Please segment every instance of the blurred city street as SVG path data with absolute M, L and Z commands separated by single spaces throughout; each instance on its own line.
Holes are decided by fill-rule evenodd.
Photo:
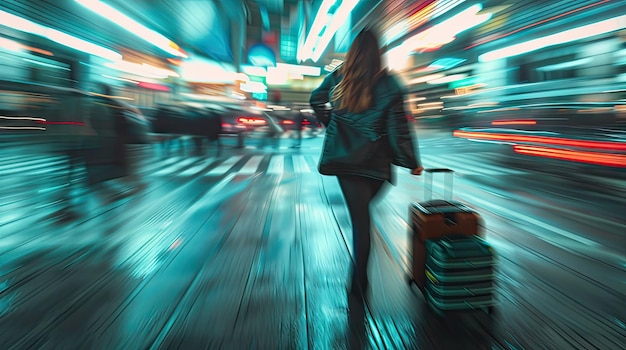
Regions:
M 552 162 L 514 161 L 491 145 L 452 137 L 450 132 L 425 130 L 420 132 L 421 157 L 425 167 L 447 167 L 455 170 L 454 197 L 474 207 L 485 218 L 486 238 L 497 250 L 497 312 L 490 316 L 482 311 L 443 319 L 428 309 L 419 290 L 406 284 L 410 264 L 408 204 L 424 199 L 423 177 L 412 177 L 407 170 L 397 169 L 397 182 L 375 206 L 373 259 L 370 272 L 372 288 L 363 305 L 346 296 L 351 247 L 350 222 L 336 179 L 319 175 L 316 168 L 323 137 L 303 138 L 302 148 L 291 148 L 293 139 L 281 138 L 277 147 L 258 148 L 254 140 L 247 140 L 247 148 L 232 148 L 233 140 L 225 140 L 222 152 L 211 146 L 204 155 L 185 154 L 175 143 L 167 154 L 157 145 L 132 145 L 133 175 L 88 187 L 85 168 L 77 167 L 68 183 L 66 159 L 36 146 L 5 142 L 0 150 L 0 330 L 0 343 L 4 349 L 202 349 L 331 349 L 364 348 L 417 349 L 623 349 L 626 332 L 626 286 L 623 279 L 626 266 L 626 182 L 622 174 L 597 173 L 581 165 L 563 166 Z M 435 196 L 442 196 L 441 181 L 435 180 Z
M 626 350 L 626 1 L 586 0 L 515 1 L 487 0 L 0 0 L 0 350 L 270 349 L 481 350 Z M 368 202 L 380 184 L 362 177 L 387 178 L 389 163 L 401 164 L 370 207 L 371 230 L 366 219 Z M 322 176 L 317 168 L 322 153 L 330 171 L 347 171 L 351 177 Z M 454 170 L 452 199 L 443 179 L 435 175 L 431 192 L 427 174 L 447 175 Z M 418 139 L 422 170 L 414 160 L 410 138 Z M 372 243 L 367 276 L 363 270 L 370 230 Z

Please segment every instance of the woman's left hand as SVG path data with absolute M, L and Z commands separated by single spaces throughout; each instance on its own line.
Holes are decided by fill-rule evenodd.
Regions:
M 421 175 L 421 174 L 424 169 L 422 166 L 420 166 L 416 168 L 411 170 L 411 174 L 414 175 L 419 175 L 417 176 Z

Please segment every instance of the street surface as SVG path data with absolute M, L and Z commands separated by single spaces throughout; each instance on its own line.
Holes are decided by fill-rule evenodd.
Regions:
M 452 138 L 446 132 L 425 131 L 420 134 L 421 158 L 425 167 L 448 167 L 455 170 L 454 197 L 474 207 L 485 218 L 486 238 L 498 251 L 497 312 L 491 318 L 480 312 L 443 319 L 428 310 L 419 291 L 405 282 L 410 269 L 408 203 L 424 199 L 424 177 L 411 176 L 407 169 L 397 169 L 397 186 L 390 187 L 374 209 L 374 246 L 370 272 L 371 292 L 363 306 L 345 296 L 351 246 L 349 218 L 336 179 L 317 174 L 316 166 L 323 138 L 304 138 L 301 148 L 290 148 L 294 140 L 282 138 L 277 146 L 256 147 L 260 139 L 246 139 L 246 148 L 233 148 L 234 140 L 225 140 L 222 153 L 211 146 L 202 157 L 174 148 L 167 153 L 157 145 L 133 146 L 131 152 L 136 176 L 88 187 L 85 169 L 77 169 L 69 185 L 65 158 L 45 152 L 45 147 L 6 143 L 0 150 L 0 341 L 3 349 L 340 349 L 344 348 L 433 349 L 623 349 L 626 336 L 626 179 L 581 167 L 529 160 L 513 162 L 491 145 Z M 442 196 L 441 181 L 435 180 L 435 196 Z

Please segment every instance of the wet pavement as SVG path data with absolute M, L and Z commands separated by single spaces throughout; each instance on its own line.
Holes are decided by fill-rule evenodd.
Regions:
M 282 139 L 279 148 L 257 148 L 252 141 L 243 149 L 228 147 L 199 157 L 174 150 L 165 156 L 157 146 L 133 146 L 132 155 L 136 176 L 87 187 L 84 169 L 77 169 L 69 186 L 65 159 L 35 146 L 4 144 L 0 152 L 0 344 L 3 349 L 469 349 L 623 349 L 626 336 L 626 180 L 582 171 L 577 166 L 557 168 L 551 163 L 526 162 L 511 166 L 492 146 L 449 137 L 447 133 L 429 133 L 421 138 L 422 159 L 426 167 L 449 167 L 457 171 L 454 197 L 475 207 L 485 218 L 487 239 L 498 251 L 497 284 L 497 311 L 492 317 L 482 312 L 440 317 L 427 308 L 419 291 L 406 283 L 410 265 L 408 203 L 424 199 L 423 179 L 398 168 L 398 185 L 389 189 L 373 210 L 375 231 L 370 273 L 371 290 L 364 303 L 346 296 L 351 246 L 349 218 L 336 179 L 317 174 L 316 165 L 322 138 L 304 139 L 301 149 L 290 149 L 291 140 Z

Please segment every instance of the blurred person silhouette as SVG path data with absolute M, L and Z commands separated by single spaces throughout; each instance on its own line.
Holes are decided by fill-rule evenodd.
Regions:
M 294 131 L 296 140 L 292 146 L 292 148 L 299 148 L 301 147 L 302 137 L 302 132 L 303 124 L 305 117 L 302 111 L 298 110 L 295 116 L 294 121 Z
M 113 96 L 113 91 L 112 87 L 108 85 L 104 85 L 104 94 L 110 97 L 110 102 L 113 108 L 114 114 L 113 118 L 115 138 L 114 146 L 114 150 L 113 150 L 116 163 L 119 165 L 121 171 L 125 174 L 129 174 L 129 165 L 127 145 L 130 141 L 129 125 L 123 113 L 124 111 L 124 107 L 118 103 L 116 99 Z
M 315 113 L 309 113 L 306 117 L 309 122 L 309 133 L 310 137 L 316 137 L 320 131 L 319 128 L 320 127 L 318 118 L 316 117 Z
M 267 127 L 265 128 L 265 132 L 262 136 L 261 140 L 257 148 L 263 148 L 269 144 L 275 149 L 278 149 L 280 145 L 280 136 L 284 133 L 284 129 L 279 125 L 275 121 L 269 114 L 263 113 L 264 117 L 267 122 Z
M 310 103 L 318 118 L 327 127 L 319 168 L 320 174 L 337 176 L 351 218 L 353 241 L 354 265 L 351 272 L 349 292 L 362 297 L 369 287 L 367 271 L 370 252 L 371 230 L 370 204 L 380 191 L 384 182 L 395 183 L 391 164 L 410 169 L 412 175 L 421 175 L 423 168 L 420 164 L 417 141 L 411 133 L 404 106 L 404 89 L 396 78 L 381 67 L 381 55 L 376 34 L 370 29 L 364 29 L 357 35 L 348 52 L 343 65 L 325 78 L 319 87 L 311 93 Z
M 128 122 L 124 114 L 127 107 L 113 97 L 113 90 L 110 86 L 103 84 L 99 87 L 102 94 L 96 95 L 89 108 L 89 120 L 95 134 L 90 143 L 85 162 L 87 171 L 88 184 L 106 195 L 108 200 L 113 201 L 141 190 L 145 186 L 131 170 L 127 146 L 130 142 L 130 134 Z M 129 191 L 123 192 L 115 188 L 108 180 L 121 179 L 132 187 Z

